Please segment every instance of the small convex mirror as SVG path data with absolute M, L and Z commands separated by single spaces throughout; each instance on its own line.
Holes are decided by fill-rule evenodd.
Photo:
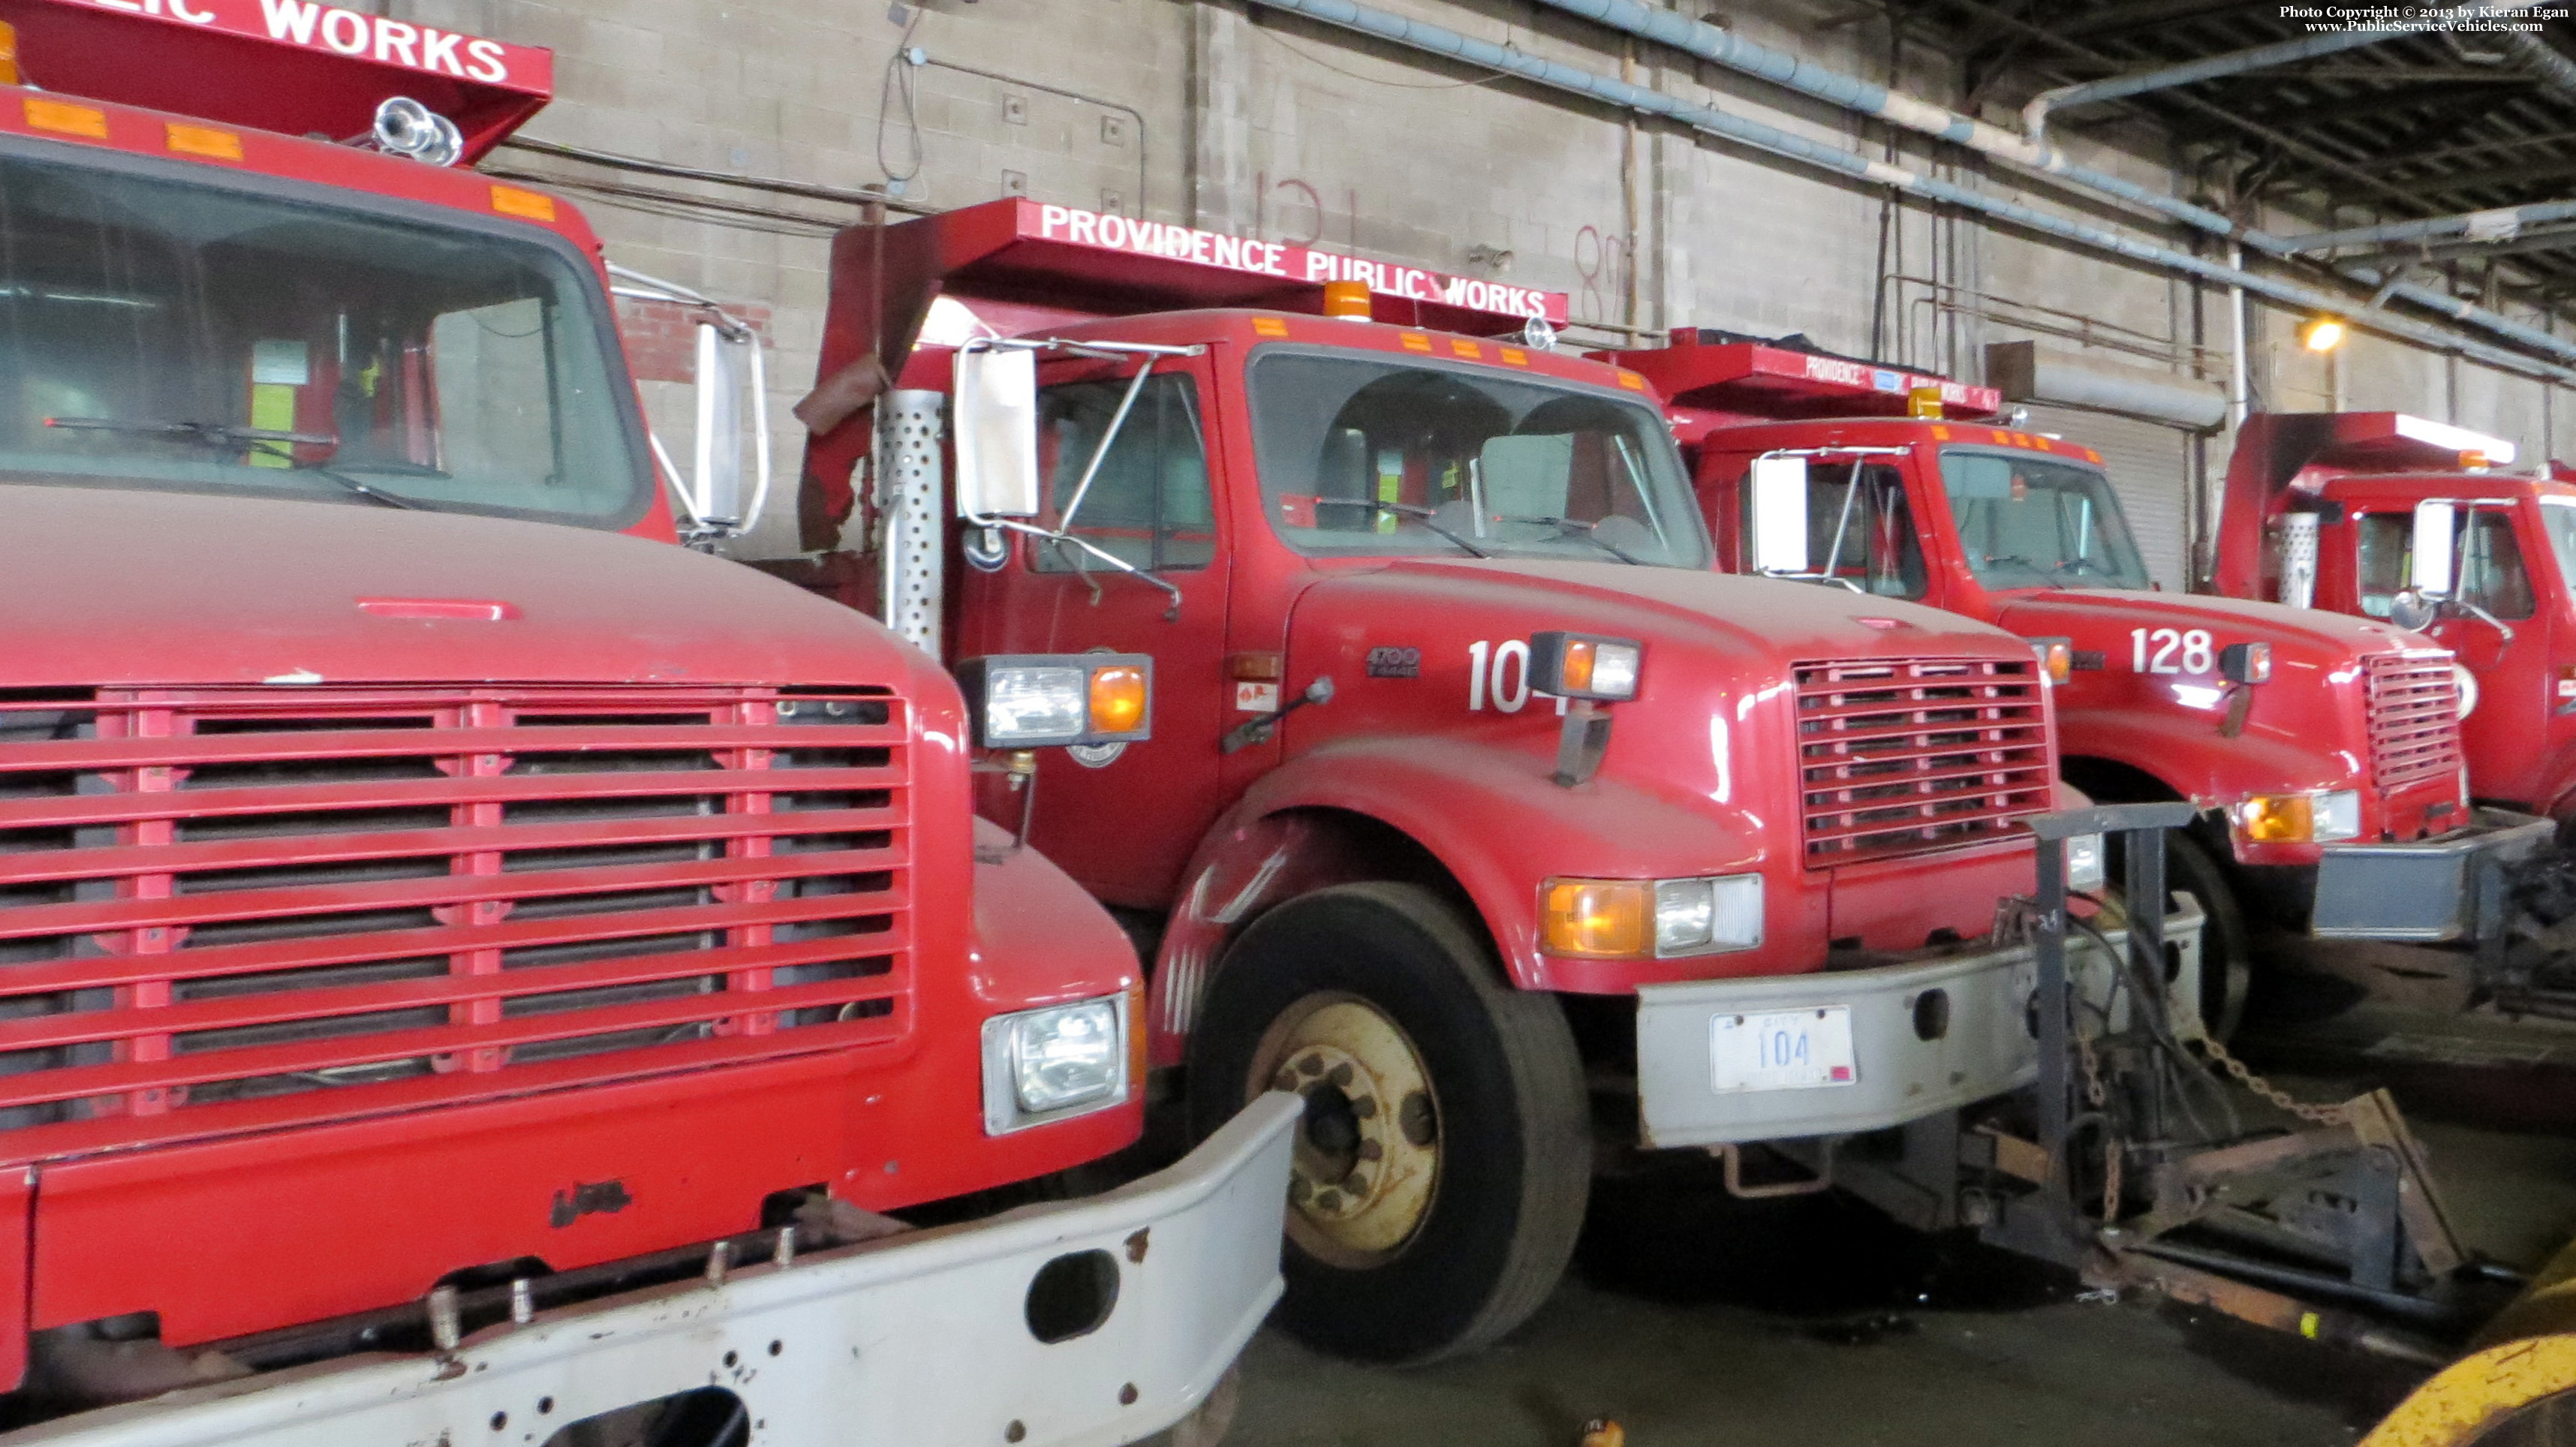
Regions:
M 1754 571 L 1767 574 L 1803 574 L 1809 571 L 1808 534 L 1808 461 L 1802 456 L 1767 456 L 1754 459 L 1751 469 L 1750 549 Z
M 1029 517 L 1040 512 L 1036 356 L 1029 350 L 976 347 L 960 350 L 954 357 L 955 399 L 953 433 L 955 452 L 957 512 L 965 517 Z

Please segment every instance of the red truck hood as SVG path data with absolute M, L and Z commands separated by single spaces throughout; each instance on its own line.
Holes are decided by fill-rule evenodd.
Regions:
M 0 613 L 11 625 L 0 659 L 0 687 L 454 682 L 896 684 L 928 661 L 849 611 L 734 563 L 639 539 L 565 526 L 357 505 L 42 485 L 0 485 L 8 538 L 0 543 Z
M 2319 610 L 2293 608 L 2282 604 L 2201 595 L 2123 590 L 2067 589 L 2005 598 L 1997 620 L 2017 635 L 2042 637 L 2080 632 L 2087 622 L 2130 627 L 2204 628 L 2224 636 L 2220 642 L 2263 641 L 2311 655 L 2339 652 L 2352 656 L 2398 649 L 2440 648 L 2434 640 L 2387 623 Z
M 2002 630 L 1956 614 L 1895 600 L 1858 595 L 1843 589 L 1679 568 L 1548 560 L 1479 560 L 1463 558 L 1408 559 L 1390 571 L 1434 580 L 1449 577 L 1510 586 L 1530 594 L 1558 593 L 1584 618 L 1559 625 L 1580 630 L 1648 635 L 1663 631 L 1725 642 L 1779 662 L 1826 658 L 1899 657 L 1949 652 L 2014 657 L 2027 655 L 2027 645 Z

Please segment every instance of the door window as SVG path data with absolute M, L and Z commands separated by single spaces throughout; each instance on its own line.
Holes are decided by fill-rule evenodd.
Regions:
M 2508 511 L 2472 508 L 2464 514 L 2458 537 L 2454 597 L 2502 620 L 2527 619 L 2536 613 L 2536 598 Z M 2357 529 L 2357 567 L 2362 611 L 2375 618 L 2389 618 L 2394 595 L 2407 586 L 2412 564 L 2412 513 L 2365 513 Z
M 1815 460 L 1809 466 L 1808 555 L 1817 576 L 1842 580 L 1874 596 L 1920 600 L 1928 588 L 1920 545 L 1900 472 L 1894 466 Z M 1739 489 L 1747 522 L 1738 533 L 1749 541 L 1751 494 L 1749 484 Z
M 1138 568 L 1163 571 L 1204 569 L 1214 560 L 1215 534 L 1203 428 L 1192 378 L 1166 373 L 1149 377 L 1084 492 L 1068 533 Z M 1047 520 L 1059 526 L 1133 380 L 1112 378 L 1054 385 L 1040 391 L 1040 467 L 1047 480 Z M 1033 548 L 1033 566 L 1040 572 L 1072 572 L 1107 566 L 1082 549 L 1060 542 L 1038 542 Z

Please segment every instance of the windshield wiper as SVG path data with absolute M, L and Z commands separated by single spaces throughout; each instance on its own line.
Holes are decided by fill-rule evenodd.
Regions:
M 1392 502 L 1372 498 L 1352 499 L 1331 499 L 1318 497 L 1314 501 L 1316 506 L 1338 506 L 1361 507 L 1415 520 L 1425 528 L 1477 558 L 1489 558 L 1493 556 L 1465 538 L 1433 520 L 1434 510 L 1426 507 Z
M 1558 529 L 1561 534 L 1581 537 L 1626 563 L 1647 566 L 1644 560 L 1598 537 L 1597 530 L 1601 520 L 1586 521 L 1562 516 L 1530 515 L 1495 515 L 1493 521 L 1547 525 Z
M 2019 555 L 1990 555 L 1981 555 L 1985 565 L 2007 564 L 2017 566 L 2039 576 L 2048 587 L 2065 590 L 2068 585 L 2053 576 L 2054 571 L 2063 564 L 2052 565 L 2045 571 L 2030 558 Z
M 50 428 L 115 432 L 162 438 L 224 451 L 254 451 L 286 461 L 289 470 L 314 473 L 349 491 L 384 506 L 412 510 L 437 510 L 428 505 L 376 488 L 325 465 L 297 458 L 291 449 L 297 445 L 339 447 L 337 435 L 244 427 L 215 422 L 188 420 L 133 420 L 92 417 L 47 417 L 43 424 Z

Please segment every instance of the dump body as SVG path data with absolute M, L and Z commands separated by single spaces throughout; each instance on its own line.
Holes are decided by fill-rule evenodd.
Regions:
M 1803 457 L 1810 472 L 1809 551 L 1818 573 L 1872 596 L 1903 598 L 1992 622 L 2032 641 L 2063 640 L 2071 668 L 2057 695 L 2067 778 L 2098 798 L 2183 798 L 2208 814 L 2211 836 L 2288 921 L 2326 933 L 2450 939 L 2476 925 L 2454 852 L 2502 842 L 2503 827 L 2474 818 L 2463 780 L 2458 669 L 2437 642 L 2388 623 L 2250 601 L 2171 595 L 2151 589 L 2095 452 L 2081 443 L 1992 425 L 2001 400 L 1990 390 L 1742 341 L 1704 344 L 1687 335 L 1671 348 L 1618 354 L 1666 391 L 1726 568 L 1751 570 L 1750 475 L 1758 457 Z M 2403 846 L 2421 878 L 2372 874 L 2370 890 L 2340 888 L 2334 876 L 2378 846 Z M 2335 827 L 2278 828 L 2266 800 L 2331 798 L 2350 816 Z M 2405 917 L 2374 913 L 2370 896 L 2392 888 L 2410 896 Z M 2267 659 L 2263 681 L 2232 680 L 2229 657 Z M 1939 416 L 1905 416 L 1914 397 Z M 1874 415 L 1820 416 L 1827 408 Z
M 510 1280 L 574 1323 L 531 1348 L 587 1415 L 706 1385 L 715 1366 L 641 1351 L 599 1297 L 700 1274 L 717 1285 L 679 1304 L 693 1331 L 745 1331 L 775 1300 L 721 1291 L 725 1248 L 832 1249 L 898 1223 L 871 1216 L 1008 1186 L 1111 1154 L 1139 1136 L 1143 985 L 1132 947 L 1062 872 L 973 815 L 967 700 L 941 668 L 870 621 L 716 559 L 626 536 L 671 537 L 590 232 L 569 205 L 470 173 L 254 127 L 359 137 L 394 94 L 449 108 L 469 151 L 489 147 L 544 100 L 546 53 L 314 4 L 0 3 L 30 86 L 0 86 L 0 270 L 0 498 L 13 518 L 0 594 L 16 642 L 0 665 L 0 1059 L 1 1380 L 20 1419 L 217 1380 L 204 1399 L 111 1409 L 35 1429 L 101 1440 L 283 1434 L 317 1406 L 273 1367 L 383 1401 L 384 1376 L 450 1381 L 454 1329 L 509 1337 Z M 1149 1392 L 1015 1426 L 1034 1442 L 1121 1440 L 1162 1427 L 1203 1397 L 1279 1287 L 1266 1266 L 1193 1275 L 1201 1251 L 1275 1224 L 1282 1121 L 1260 1120 L 1092 1226 L 1199 1239 L 1145 1276 L 1100 1254 L 1132 1309 L 1076 1356 Z M 1037 1235 L 971 1226 L 893 1271 L 817 1269 L 794 1295 L 830 1320 L 908 1311 L 899 1276 L 977 1318 L 948 1348 L 1002 1363 L 1035 1346 L 1024 1296 L 1055 1255 Z M 1055 1108 L 1028 1105 L 1022 1036 L 1089 1030 L 1110 1085 Z M 402 1430 L 422 1439 L 487 1431 L 488 1402 L 400 1386 Z M 461 1323 L 421 1303 L 443 1285 L 466 1292 Z M 899 1393 L 867 1410 L 935 1419 Z M 204 97 L 192 114 L 136 105 Z
M 2560 478 L 2494 470 L 2514 460 L 2510 444 L 2398 413 L 2256 414 L 2243 430 L 2228 471 L 2215 587 L 2232 597 L 2274 598 L 2284 586 L 2280 544 L 2285 518 L 2312 517 L 2317 548 L 2311 584 L 2315 607 L 2359 618 L 2386 618 L 2408 583 L 2414 510 L 2423 502 L 2455 503 L 2460 515 L 2460 606 L 2442 608 L 2423 631 L 2455 654 L 2475 686 L 2462 726 L 2471 790 L 2480 800 L 2563 819 L 2576 798 L 2576 603 L 2570 602 L 2570 579 L 2576 577 L 2576 488 Z

